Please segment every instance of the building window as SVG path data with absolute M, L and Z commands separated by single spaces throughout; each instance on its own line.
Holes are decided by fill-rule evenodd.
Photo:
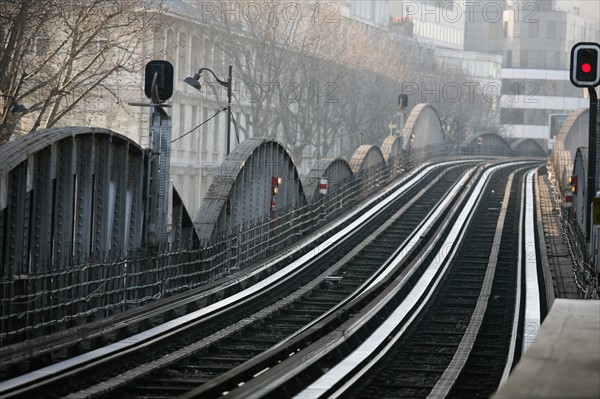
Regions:
M 222 69 L 223 63 L 223 52 L 221 47 L 218 44 L 214 46 L 213 54 L 214 58 L 214 62 L 213 67 L 217 70 L 218 70 Z
M 546 37 L 549 39 L 554 39 L 557 37 L 556 32 L 557 27 L 556 26 L 556 21 L 548 21 L 547 24 L 547 28 Z
M 547 111 L 542 109 L 527 109 L 524 113 L 524 124 L 529 125 L 547 125 L 548 116 L 546 114 Z
M 561 52 L 559 51 L 555 51 L 554 54 L 554 67 L 559 70 L 562 65 L 562 60 L 563 56 Z
M 377 2 L 373 1 L 371 3 L 371 8 L 370 12 L 369 19 L 373 21 L 377 21 L 376 17 L 377 13 L 376 6 L 377 8 Z
M 36 55 L 41 57 L 42 56 L 46 55 L 47 52 L 49 39 L 47 37 L 43 36 L 36 36 L 33 42 L 33 51 Z
M 190 150 L 193 152 L 197 152 L 200 147 L 201 134 L 200 132 L 196 130 L 192 135 L 193 135 L 192 140 L 192 144 Z M 199 123 L 198 121 L 199 117 L 199 106 L 195 105 L 193 105 L 191 110 L 192 114 L 192 118 L 191 129 L 193 129 L 197 127 Z
M 162 56 L 164 50 L 165 44 L 165 34 L 164 30 L 158 28 L 154 30 L 154 36 L 153 40 L 154 48 L 154 52 L 157 54 L 161 54 Z
M 512 66 L 512 50 L 507 50 L 505 59 L 505 63 L 506 67 L 511 68 Z
M 513 30 L 513 37 L 516 38 L 520 38 L 521 36 L 521 25 L 518 23 L 514 23 L 512 24 Z
M 180 33 L 178 47 L 179 51 L 178 64 L 179 78 L 182 79 L 189 73 L 188 61 L 187 50 L 187 38 L 184 33 Z
M 174 31 L 173 30 L 169 30 L 167 31 L 166 44 L 166 59 L 171 59 L 171 60 L 175 59 L 175 53 L 177 49 L 176 39 L 176 35 Z
M 201 145 L 200 147 L 202 152 L 207 153 L 208 151 L 208 143 L 209 139 L 208 134 L 208 129 L 209 123 L 204 123 L 202 127 L 201 140 Z M 208 107 L 203 107 L 202 120 L 207 120 L 210 116 Z
M 500 123 L 506 125 L 524 125 L 524 109 L 510 108 L 502 108 L 500 114 Z
M 557 94 L 557 82 L 552 80 L 547 80 L 546 83 L 545 88 L 545 92 L 544 90 L 543 95 L 552 96 L 556 96 Z
M 519 66 L 525 68 L 529 66 L 528 54 L 528 50 L 522 50 L 521 49 L 520 54 Z
M 539 36 L 539 23 L 537 22 L 533 23 L 533 22 L 528 24 L 529 28 L 529 37 L 532 38 L 538 38 Z
M 213 138 L 214 136 L 213 145 L 213 152 L 214 154 L 218 154 L 222 151 L 220 136 L 220 130 L 222 119 L 221 117 L 220 119 L 221 114 L 217 114 L 215 118 L 212 120 L 214 121 L 213 126 Z
M 179 132 L 178 137 L 181 137 L 187 131 L 186 126 L 186 109 L 187 105 L 181 104 L 179 108 Z M 189 135 L 184 138 L 177 141 L 177 149 L 184 150 L 189 147 Z
M 191 69 L 188 73 L 192 73 L 201 67 L 202 61 L 201 63 L 201 58 L 200 53 L 202 46 L 202 39 L 196 36 L 192 36 L 191 41 L 190 55 L 191 65 Z
M 206 37 L 204 39 L 204 45 L 202 49 L 202 64 L 210 68 L 212 65 L 212 53 L 213 45 L 210 39 Z
M 497 39 L 498 37 L 498 25 L 496 24 L 491 23 L 487 26 L 489 26 L 489 33 L 488 35 L 490 39 Z
M 538 50 L 537 55 L 537 66 L 540 67 L 546 67 L 546 50 Z

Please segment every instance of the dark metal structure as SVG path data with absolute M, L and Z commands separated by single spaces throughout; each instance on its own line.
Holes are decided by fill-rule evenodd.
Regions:
M 295 164 L 283 146 L 274 140 L 253 138 L 241 143 L 221 165 L 193 222 L 175 188 L 169 190 L 168 179 L 160 178 L 169 165 L 163 148 L 168 147 L 168 137 L 160 134 L 161 126 L 151 125 L 151 139 L 161 144 L 146 150 L 126 137 L 106 129 L 77 127 L 43 130 L 0 146 L 0 339 L 17 340 L 58 330 L 107 316 L 174 293 L 213 281 L 268 256 L 322 225 L 354 203 L 372 194 L 406 171 L 445 152 L 444 137 L 436 110 L 429 104 L 419 104 L 410 114 L 405 129 L 412 141 L 405 149 L 401 137 L 387 136 L 382 146 L 361 145 L 348 163 L 344 159 L 322 160 L 313 166 L 304 188 Z M 500 137 L 480 136 L 501 144 L 490 147 L 499 151 L 495 155 L 514 153 Z M 328 180 L 328 193 L 320 197 L 318 183 L 322 177 Z M 520 151 L 539 150 L 521 143 Z
M 316 163 L 312 167 L 308 175 L 305 185 L 305 191 L 310 202 L 318 201 L 321 197 L 319 193 L 319 183 L 322 178 L 327 179 L 328 185 L 328 194 L 334 193 L 352 179 L 353 174 L 349 164 L 343 158 L 327 158 Z
M 572 174 L 574 181 L 572 181 L 573 185 L 576 189 L 575 192 L 572 192 L 573 196 L 572 210 L 574 218 L 579 226 L 581 232 L 587 231 L 587 224 L 586 215 L 588 211 L 587 200 L 587 194 L 589 190 L 587 176 L 588 178 L 588 162 L 589 152 L 586 147 L 581 147 L 577 149 L 573 164 Z
M 495 133 L 487 132 L 479 132 L 471 136 L 462 143 L 461 148 L 463 152 L 472 154 L 499 155 L 510 156 L 514 154 L 510 144 L 505 138 Z
M 383 155 L 380 149 L 373 145 L 369 145 L 365 144 L 358 147 L 355 151 L 349 163 L 349 164 L 354 174 L 360 173 L 360 172 L 379 165 L 385 164 L 385 160 Z
M 436 110 L 431 104 L 422 103 L 415 106 L 409 115 L 406 122 L 404 129 L 410 151 L 415 151 L 422 150 L 429 147 L 439 147 L 445 145 L 445 136 L 441 124 L 439 116 Z
M 218 234 L 228 231 L 232 231 L 237 227 L 270 214 L 273 200 L 275 209 L 279 211 L 302 206 L 306 204 L 306 198 L 295 166 L 290 156 L 282 145 L 272 140 L 265 139 L 251 138 L 238 145 L 222 164 L 219 173 L 215 175 L 214 179 L 203 201 L 195 220 L 195 226 L 199 234 L 200 239 L 207 240 L 216 238 Z M 271 184 L 273 177 L 283 179 L 277 194 L 273 197 Z
M 73 127 L 46 130 L 23 137 L 0 147 L 0 223 L 1 323 L 3 332 L 28 328 L 75 314 L 84 314 L 90 309 L 104 306 L 105 302 L 97 303 L 91 299 L 106 293 L 115 297 L 116 304 L 127 299 L 127 286 L 139 284 L 134 272 L 125 262 L 105 268 L 74 267 L 95 262 L 127 259 L 143 252 L 198 247 L 198 240 L 189 217 L 175 189 L 170 206 L 169 241 L 166 248 L 151 247 L 145 240 L 153 193 L 146 189 L 148 152 L 126 137 L 105 129 Z
M 546 157 L 547 153 L 537 141 L 529 138 L 523 138 L 517 140 L 511 144 L 511 148 L 513 152 L 517 155 L 528 156 L 533 156 Z
M 383 143 L 381 147 L 381 151 L 385 161 L 389 163 L 391 159 L 403 156 L 402 155 L 402 137 L 390 135 L 385 138 Z
M 562 190 L 568 189 L 568 179 L 572 171 L 574 159 L 578 148 L 588 146 L 589 124 L 589 109 L 582 108 L 570 113 L 569 117 L 556 137 L 550 158 L 551 163 L 559 185 Z

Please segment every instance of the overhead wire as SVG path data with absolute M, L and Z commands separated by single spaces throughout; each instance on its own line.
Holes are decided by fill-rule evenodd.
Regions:
M 227 109 L 227 107 L 224 107 L 220 109 L 214 114 L 209 118 L 192 129 L 184 134 L 173 140 L 170 142 L 172 143 L 179 140 L 184 137 L 190 134 L 200 127 L 208 122 L 217 116 L 220 112 L 228 110 Z

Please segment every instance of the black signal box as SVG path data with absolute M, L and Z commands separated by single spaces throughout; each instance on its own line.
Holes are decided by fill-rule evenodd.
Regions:
M 145 94 L 148 98 L 158 102 L 163 102 L 169 99 L 173 93 L 173 80 L 174 74 L 173 66 L 170 62 L 161 60 L 153 60 L 146 64 L 145 71 L 145 84 L 144 88 Z M 152 86 L 156 74 L 156 94 L 159 98 L 153 98 Z

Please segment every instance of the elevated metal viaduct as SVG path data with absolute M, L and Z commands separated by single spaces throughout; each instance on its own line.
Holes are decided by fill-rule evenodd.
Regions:
M 185 209 L 175 186 L 167 193 L 166 226 L 157 226 L 158 215 L 161 211 L 156 172 L 150 152 L 127 138 L 109 130 L 85 127 L 50 129 L 8 143 L 0 148 L 0 255 L 1 274 L 0 307 L 0 341 L 11 343 L 80 325 L 127 310 L 171 294 L 209 283 L 234 271 L 242 269 L 290 245 L 417 166 L 443 157 L 472 156 L 546 157 L 538 143 L 528 140 L 510 143 L 494 133 L 479 133 L 463 144 L 460 153 L 451 153 L 446 144 L 439 117 L 434 107 L 428 104 L 418 104 L 407 119 L 404 137 L 388 136 L 380 146 L 371 144 L 358 146 L 351 159 L 323 159 L 316 163 L 306 177 L 301 176 L 290 155 L 280 143 L 269 139 L 251 138 L 237 146 L 221 165 L 199 210 Z M 160 229 L 166 233 L 163 240 L 158 239 Z

